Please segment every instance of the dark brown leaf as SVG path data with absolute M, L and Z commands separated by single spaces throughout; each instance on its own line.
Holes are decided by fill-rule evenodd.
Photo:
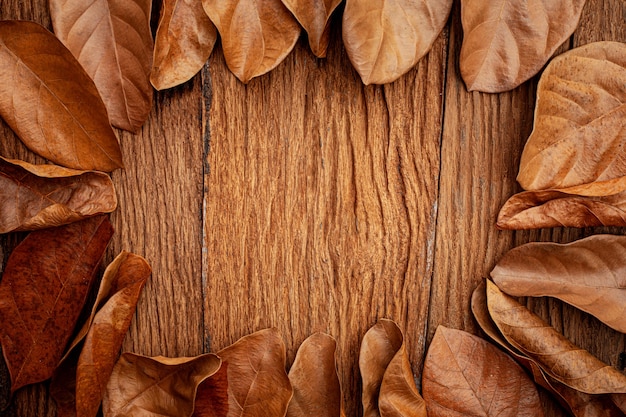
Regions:
M 325 58 L 329 42 L 330 28 L 330 17 L 334 11 L 341 2 L 341 0 L 282 0 L 283 4 L 289 9 L 308 34 L 308 38 L 311 49 L 316 56 L 320 58 Z

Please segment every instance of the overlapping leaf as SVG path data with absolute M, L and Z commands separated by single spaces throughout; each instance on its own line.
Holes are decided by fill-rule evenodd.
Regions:
M 343 14 L 342 33 L 344 45 L 351 62 L 365 84 L 382 84 L 394 81 L 413 67 L 431 48 L 446 22 L 452 6 L 452 0 L 427 0 L 423 1 L 405 0 L 347 0 Z
M 63 225 L 95 215 L 112 212 L 118 206 L 114 186 L 107 174 L 94 171 L 77 171 L 53 165 L 33 165 L 19 160 L 10 160 L 0 157 L 0 233 L 21 230 L 32 230 Z
M 217 39 L 217 30 L 204 11 L 201 0 L 166 0 L 162 3 L 159 23 L 155 38 L 153 64 L 150 80 L 152 84 L 157 90 L 161 90 L 174 87 L 189 80 L 203 67 L 210 55 Z
M 0 26 L 0 115 L 17 134 L 29 149 L 58 164 L 75 169 L 109 171 L 122 167 L 122 157 L 117 139 L 109 124 L 105 107 L 93 82 L 73 56 L 54 35 L 36 23 L 23 21 L 1 21 Z
M 151 109 L 152 97 L 152 88 L 149 81 L 149 76 L 152 64 L 153 43 L 150 28 L 151 0 L 96 0 L 92 1 L 74 0 L 49 0 L 50 12 L 55 33 L 58 37 L 76 57 L 94 81 L 106 106 L 111 124 L 117 127 L 134 132 L 139 130 L 147 118 Z
M 325 58 L 329 43 L 330 27 L 330 17 L 334 11 L 341 2 L 341 0 L 282 0 L 283 4 L 290 10 L 308 34 L 308 38 L 311 49 L 316 56 L 320 58 Z
M 99 216 L 61 227 L 32 232 L 12 253 L 7 263 L 0 286 L 0 320 L 3 324 L 0 330 L 1 341 L 4 355 L 11 374 L 12 392 L 25 385 L 45 380 L 51 377 L 62 356 L 84 303 L 95 272 L 113 232 L 112 228 L 106 216 Z
M 476 416 L 542 416 L 543 413 L 536 388 L 521 367 L 505 354 L 487 342 L 468 333 L 439 326 L 429 348 L 425 361 L 422 382 L 424 398 L 429 416 L 471 415 Z
M 242 82 L 247 83 L 254 77 L 264 74 L 277 66 L 288 54 L 294 46 L 301 32 L 300 26 L 280 0 L 266 0 L 262 1 L 248 0 L 202 0 L 205 11 L 217 28 L 220 34 L 224 54 L 228 67 Z
M 468 89 L 494 93 L 513 89 L 537 73 L 559 46 L 574 32 L 579 20 L 585 0 L 543 0 L 536 2 L 513 0 L 462 0 L 461 5 L 461 17 L 464 35 L 460 56 L 460 71 Z

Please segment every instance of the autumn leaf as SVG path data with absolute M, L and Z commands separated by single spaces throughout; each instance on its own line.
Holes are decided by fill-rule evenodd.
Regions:
M 194 416 L 199 417 L 218 416 L 237 417 L 281 417 L 285 416 L 289 402 L 292 397 L 293 391 L 285 370 L 286 353 L 284 344 L 276 328 L 271 328 L 256 332 L 242 338 L 232 345 L 216 353 L 222 360 L 225 371 L 216 375 L 217 379 L 210 378 L 205 382 L 214 386 L 213 390 L 201 388 L 196 400 L 196 408 Z M 216 404 L 229 411 L 225 414 L 217 413 L 214 408 Z M 227 407 L 223 403 L 223 392 L 227 392 Z
M 327 49 L 329 44 L 330 26 L 330 17 L 334 11 L 341 2 L 341 0 L 282 0 L 283 4 L 288 8 L 305 30 L 308 35 L 309 44 L 313 53 L 320 58 L 326 57 Z
M 96 0 L 87 2 L 82 0 L 49 0 L 50 12 L 55 33 L 59 38 L 75 56 L 95 83 L 108 111 L 109 120 L 114 126 L 136 133 L 146 120 L 152 107 L 152 88 L 149 81 L 149 76 L 152 64 L 153 43 L 150 28 L 151 0 Z
M 487 342 L 468 333 L 439 326 L 432 341 L 425 359 L 422 381 L 424 399 L 429 417 L 458 415 L 487 416 L 542 416 L 543 412 L 535 386 L 520 366 L 508 356 Z
M 626 394 L 621 393 L 623 394 L 612 394 L 611 397 L 615 405 L 620 408 L 620 410 L 624 413 L 626 413 Z
M 201 0 L 164 0 L 161 7 L 159 23 L 155 38 L 153 64 L 150 80 L 152 84 L 157 90 L 161 90 L 174 87 L 191 79 L 201 69 L 208 59 L 217 39 L 217 30 L 204 11 Z
M 223 50 L 227 65 L 237 78 L 247 84 L 252 78 L 266 73 L 277 66 L 289 53 L 294 46 L 301 32 L 300 26 L 280 0 L 266 0 L 262 1 L 246 0 L 202 0 L 205 11 L 220 33 Z
M 468 90 L 495 93 L 513 89 L 537 73 L 561 44 L 573 33 L 578 24 L 585 0 L 542 0 L 538 2 L 498 0 L 461 0 L 461 18 L 464 36 L 459 60 L 461 73 Z
M 53 165 L 33 165 L 22 161 L 0 158 L 0 233 L 24 230 L 33 230 L 63 225 L 99 214 L 113 212 L 118 205 L 114 187 L 108 175 L 94 171 L 77 171 Z
M 423 56 L 427 54 L 447 21 L 452 5 L 452 0 L 427 0 L 423 1 L 405 0 L 347 0 L 343 14 L 342 32 L 343 42 L 351 62 L 365 84 L 382 84 L 392 82 L 410 70 Z
M 51 161 L 67 167 L 84 170 L 112 171 L 123 166 L 120 148 L 116 137 L 108 121 L 106 109 L 94 84 L 78 62 L 54 35 L 36 23 L 23 21 L 1 21 L 0 26 L 0 115 L 17 134 L 28 148 Z
M 343 415 L 341 389 L 336 369 L 336 361 L 335 357 L 336 343 L 332 337 L 323 333 L 315 333 L 306 339 L 299 348 L 295 359 L 288 376 L 293 389 L 293 396 L 289 404 L 286 417 L 320 416 L 337 417 Z
M 25 385 L 42 381 L 51 377 L 63 354 L 85 301 L 89 288 L 113 231 L 106 216 L 98 216 L 61 227 L 32 232 L 15 249 L 9 258 L 0 285 L 0 320 L 3 324 L 0 333 L 3 352 L 11 374 L 11 393 Z
M 103 401 L 103 412 L 106 417 L 149 415 L 158 416 L 190 416 L 194 409 L 194 402 L 198 385 L 204 380 L 217 372 L 221 364 L 220 358 L 213 354 L 205 354 L 191 358 L 185 357 L 178 358 L 154 357 L 148 357 L 126 352 L 122 354 L 115 366 L 108 382 Z

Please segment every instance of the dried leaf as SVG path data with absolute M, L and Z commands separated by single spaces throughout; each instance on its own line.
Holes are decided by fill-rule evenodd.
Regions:
M 153 43 L 150 28 L 151 0 L 96 0 L 92 1 L 74 0 L 49 0 L 50 12 L 55 33 L 58 37 L 76 57 L 94 81 L 107 108 L 110 122 L 115 126 L 136 133 L 146 120 L 151 109 L 152 93 L 149 77 L 152 64 Z
M 0 158 L 0 228 L 0 233 L 24 230 L 33 230 L 63 225 L 99 214 L 112 212 L 118 206 L 114 186 L 107 174 L 94 171 L 77 171 L 53 165 L 33 165 L 22 161 Z
M 203 395 L 197 395 L 197 405 L 194 416 L 210 416 L 281 417 L 285 416 L 289 402 L 292 397 L 293 391 L 284 367 L 286 358 L 285 346 L 276 328 L 270 328 L 245 336 L 232 345 L 222 350 L 217 353 L 226 368 L 225 374 L 218 374 L 216 379 L 210 378 L 206 382 L 215 386 L 215 390 L 201 389 Z M 224 407 L 222 394 L 226 391 L 228 395 L 228 406 Z M 212 406 L 228 409 L 227 414 L 218 413 Z
M 382 84 L 392 82 L 410 70 L 423 56 L 427 54 L 447 21 L 452 5 L 452 0 L 427 0 L 423 1 L 405 0 L 347 0 L 343 14 L 342 33 L 344 45 L 351 62 L 365 84 Z
M 221 363 L 220 358 L 213 354 L 205 354 L 194 357 L 168 358 L 160 356 L 154 357 L 147 357 L 128 352 L 122 354 L 115 366 L 107 385 L 103 401 L 103 412 L 107 417 L 126 416 L 189 416 L 193 411 L 197 388 L 201 382 L 219 370 Z
M 222 366 L 215 374 L 208 378 L 199 385 L 197 392 L 193 417 L 221 417 L 228 416 L 229 404 L 228 363 L 222 361 Z
M 626 236 L 595 235 L 569 244 L 545 243 L 534 242 L 520 246 L 508 252 L 498 263 L 491 273 L 492 279 L 501 290 L 513 296 L 548 296 L 555 297 L 593 315 L 616 330 L 626 333 Z
M 205 11 L 220 33 L 223 50 L 228 67 L 242 82 L 247 83 L 254 77 L 264 74 L 277 66 L 287 56 L 294 46 L 301 32 L 300 26 L 280 0 L 266 0 L 262 1 L 246 0 L 202 0 Z
M 597 42 L 571 50 L 552 60 L 539 81 L 533 131 L 528 140 L 522 154 L 517 180 L 525 190 L 559 189 L 584 184 L 597 183 L 605 189 L 610 181 L 623 182 L 626 175 L 626 162 L 622 149 L 626 141 L 626 131 L 623 126 L 626 115 L 626 89 L 622 88 L 626 81 L 626 44 L 617 42 Z M 588 189 L 584 195 L 607 195 L 595 193 Z M 622 185 L 618 191 L 624 191 L 626 187 Z
M 50 378 L 63 354 L 65 347 L 71 336 L 99 263 L 114 231 L 106 216 L 98 216 L 61 227 L 32 232 L 12 253 L 7 263 L 0 286 L 0 320 L 3 324 L 0 330 L 3 352 L 11 373 L 12 382 L 11 393 L 23 386 Z
M 393 321 L 385 319 L 380 319 L 378 323 L 370 328 L 363 338 L 359 355 L 359 367 L 362 380 L 362 389 L 363 417 L 376 417 L 380 415 L 379 411 L 378 402 L 380 389 L 386 369 L 403 344 L 403 336 L 401 331 Z
M 503 293 L 491 281 L 487 281 L 487 299 L 489 311 L 492 319 L 508 342 L 540 365 L 544 372 L 563 384 L 580 391 L 590 394 L 626 393 L 626 376 L 610 366 L 605 364 L 586 351 L 576 346 L 537 316 L 521 305 L 513 298 Z
M 615 405 L 624 413 L 626 413 L 626 394 L 613 394 L 612 393 L 611 398 Z
M 495 0 L 461 0 L 461 17 L 464 37 L 460 55 L 460 71 L 469 91 L 475 90 L 493 93 L 511 90 L 538 73 L 554 52 L 574 31 L 578 24 L 585 0 L 543 0 L 538 2 Z
M 306 339 L 299 348 L 294 362 L 289 373 L 289 379 L 293 389 L 293 395 L 287 411 L 287 417 L 316 416 L 339 417 L 342 413 L 342 403 L 340 382 L 337 374 L 335 357 L 336 343 L 331 336 L 321 333 L 315 333 Z
M 543 413 L 536 387 L 519 365 L 508 356 L 487 342 L 468 333 L 439 326 L 432 341 L 425 359 L 422 382 L 424 398 L 429 417 L 458 415 L 487 416 L 542 416 Z
M 308 34 L 309 44 L 313 52 L 317 57 L 322 58 L 326 57 L 326 54 L 329 43 L 330 27 L 330 17 L 334 11 L 341 2 L 341 0 L 282 0 L 283 4 L 289 9 Z
M 0 115 L 17 134 L 29 149 L 58 164 L 76 169 L 110 171 L 123 166 L 120 148 L 116 137 L 108 121 L 106 110 L 94 84 L 78 62 L 53 34 L 34 22 L 18 21 L 1 21 L 0 26 Z
M 150 80 L 152 84 L 157 90 L 161 90 L 174 87 L 191 79 L 201 69 L 208 59 L 217 39 L 217 30 L 204 11 L 201 0 L 164 0 L 161 7 L 160 18 L 155 39 L 153 65 Z

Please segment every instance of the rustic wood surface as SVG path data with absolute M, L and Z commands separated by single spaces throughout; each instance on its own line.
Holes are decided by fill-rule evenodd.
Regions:
M 511 194 L 520 190 L 515 181 L 521 150 L 531 130 L 537 77 L 506 94 L 468 93 L 459 75 L 458 58 L 461 43 L 460 6 L 457 0 L 447 26 L 426 58 L 400 80 L 386 86 L 363 86 L 341 45 L 339 12 L 335 17 L 327 60 L 315 59 L 304 37 L 278 68 L 244 86 L 228 71 L 219 46 L 202 72 L 184 86 L 156 94 L 150 118 L 138 136 L 118 131 L 126 168 L 112 174 L 119 195 L 119 209 L 111 217 L 116 232 L 104 262 L 109 263 L 122 248 L 145 256 L 154 272 L 144 291 L 123 350 L 149 355 L 190 356 L 223 348 L 249 333 L 273 325 L 281 331 L 288 351 L 287 366 L 291 364 L 300 343 L 314 331 L 328 332 L 338 340 L 337 360 L 347 416 L 360 416 L 359 343 L 367 329 L 382 317 L 394 319 L 404 331 L 415 376 L 419 384 L 425 352 L 438 324 L 481 334 L 468 309 L 472 290 L 508 249 L 529 241 L 567 242 L 598 232 L 625 234 L 626 229 L 550 229 L 527 232 L 498 231 L 494 225 L 498 209 Z M 585 314 L 554 299 L 532 299 L 527 304 L 573 341 L 614 366 L 624 368 L 625 337 Z M 558 52 L 595 40 L 626 41 L 626 2 L 622 0 L 588 0 L 578 30 Z M 55 416 L 55 408 L 43 383 L 18 390 L 6 416 Z M 51 28 L 46 0 L 0 0 L 0 19 L 31 19 Z M 44 161 L 30 153 L 0 120 L 0 155 L 36 162 Z M 13 233 L 0 237 L 1 266 L 24 233 Z M 546 415 L 561 416 L 565 412 L 543 393 Z

